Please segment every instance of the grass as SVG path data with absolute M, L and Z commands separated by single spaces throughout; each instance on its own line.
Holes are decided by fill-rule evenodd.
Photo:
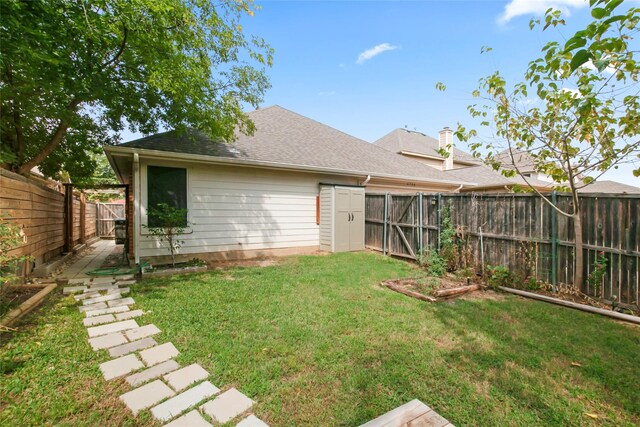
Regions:
M 213 383 L 222 388 L 235 386 L 258 402 L 253 412 L 273 426 L 308 425 L 356 426 L 412 399 L 420 399 L 457 425 L 508 426 L 552 426 L 556 425 L 631 426 L 640 424 L 639 352 L 640 329 L 581 312 L 511 296 L 428 304 L 377 286 L 380 280 L 415 275 L 417 271 L 407 263 L 368 253 L 289 258 L 279 265 L 260 268 L 235 268 L 201 274 L 148 280 L 134 287 L 133 294 L 139 306 L 149 312 L 140 323 L 154 323 L 163 331 L 158 340 L 173 342 L 182 352 L 178 360 L 183 364 L 198 362 L 211 372 Z M 78 312 L 69 298 L 49 302 L 47 308 L 2 348 L 5 370 L 0 387 L 5 406 L 0 409 L 0 425 L 150 425 L 144 413 L 134 420 L 116 399 L 124 384 L 102 382 L 97 366 L 107 355 L 89 350 Z

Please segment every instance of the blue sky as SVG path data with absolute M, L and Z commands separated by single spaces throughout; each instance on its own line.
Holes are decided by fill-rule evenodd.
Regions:
M 470 94 L 477 86 L 478 79 L 498 69 L 511 81 L 520 81 L 529 61 L 539 56 L 541 47 L 550 39 L 564 40 L 589 21 L 589 11 L 584 0 L 451 1 L 285 1 L 263 0 L 256 2 L 263 8 L 244 23 L 245 31 L 265 38 L 275 50 L 274 66 L 268 70 L 272 85 L 262 106 L 277 104 L 370 142 L 399 127 L 415 129 L 433 136 L 444 126 L 455 127 L 457 122 L 473 124 L 465 108 L 474 101 Z M 541 15 L 551 5 L 560 6 L 567 14 L 567 27 L 560 30 L 530 30 L 528 24 L 532 17 Z M 628 167 L 607 174 L 605 178 L 640 184 Z M 447 85 L 445 93 L 435 90 L 436 81 Z M 366 55 L 358 62 L 360 55 L 377 47 L 378 55 Z M 481 46 L 490 46 L 493 50 L 487 54 L 480 54 Z
M 480 78 L 498 70 L 511 82 L 521 81 L 528 62 L 538 57 L 544 44 L 551 39 L 564 40 L 589 21 L 588 0 L 433 1 L 297 1 L 255 0 L 262 9 L 242 23 L 245 32 L 263 37 L 275 50 L 274 66 L 267 71 L 272 83 L 262 106 L 279 105 L 370 142 L 399 127 L 414 129 L 435 137 L 444 126 L 455 127 L 458 122 L 474 125 L 465 108 L 475 100 L 471 96 Z M 532 17 L 541 16 L 549 6 L 561 7 L 566 14 L 567 26 L 561 30 L 551 29 L 543 33 L 538 29 L 531 31 L 528 25 Z M 633 177 L 630 166 L 607 174 L 604 179 L 613 179 L 640 186 L 640 179 Z M 435 90 L 436 81 L 447 85 L 445 93 Z M 480 54 L 482 45 L 494 49 L 487 54 Z

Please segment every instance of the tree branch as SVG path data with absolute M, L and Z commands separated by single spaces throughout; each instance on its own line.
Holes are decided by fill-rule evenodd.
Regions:
M 33 167 L 35 167 L 42 163 L 57 147 L 62 140 L 71 123 L 70 117 L 66 117 L 61 119 L 54 133 L 44 147 L 38 154 L 28 161 L 19 166 L 18 173 L 24 175 L 28 175 Z M 67 113 L 75 113 L 77 107 L 82 101 L 76 98 L 69 103 L 65 108 Z
M 129 31 L 127 27 L 123 25 L 123 39 L 118 50 L 112 59 L 101 65 L 102 68 L 109 67 L 117 62 L 120 57 L 123 53 L 125 49 L 127 41 Z

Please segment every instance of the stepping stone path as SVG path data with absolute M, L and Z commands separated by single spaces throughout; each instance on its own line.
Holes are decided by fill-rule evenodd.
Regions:
M 71 279 L 63 290 L 64 295 L 73 295 L 85 317 L 82 322 L 87 329 L 88 342 L 94 351 L 101 351 L 110 359 L 99 365 L 105 380 L 110 381 L 122 377 L 133 388 L 119 397 L 135 417 L 142 411 L 150 411 L 153 417 L 171 427 L 210 427 L 217 424 L 233 421 L 242 427 L 269 427 L 249 411 L 255 402 L 236 389 L 231 388 L 223 392 L 209 380 L 210 374 L 197 363 L 182 367 L 175 359 L 181 352 L 171 343 L 158 343 L 156 335 L 161 334 L 161 330 L 153 324 L 139 324 L 136 319 L 145 314 L 141 309 L 130 309 L 136 303 L 133 298 L 125 296 L 136 282 L 133 276 L 115 278 Z

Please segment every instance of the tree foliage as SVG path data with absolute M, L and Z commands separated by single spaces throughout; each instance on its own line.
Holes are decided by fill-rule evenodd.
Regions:
M 236 128 L 245 133 L 253 132 L 253 125 L 241 109 L 247 105 L 257 107 L 269 85 L 263 69 L 272 63 L 272 50 L 261 38 L 244 36 L 240 19 L 255 12 L 252 0 L 54 0 L 0 0 L 0 40 L 0 96 L 1 100 L 0 131 L 0 164 L 24 174 L 37 165 L 47 176 L 55 176 L 62 170 L 68 171 L 72 178 L 90 176 L 95 166 L 95 158 L 102 144 L 114 143 L 125 128 L 146 134 L 156 132 L 159 127 L 176 129 L 197 128 L 214 138 L 232 140 Z
M 519 173 L 526 182 L 527 178 L 518 167 L 515 153 L 526 152 L 533 160 L 535 169 L 553 178 L 559 188 L 571 192 L 573 202 L 570 210 L 554 209 L 573 220 L 576 237 L 576 286 L 583 285 L 582 237 L 578 191 L 609 170 L 625 162 L 635 162 L 640 156 L 640 113 L 637 57 L 639 52 L 636 38 L 640 16 L 640 8 L 631 8 L 624 12 L 618 12 L 622 0 L 591 0 L 591 13 L 593 21 L 562 44 L 556 41 L 549 42 L 543 48 L 541 57 L 530 62 L 523 82 L 510 86 L 499 71 L 480 80 L 479 88 L 473 94 L 483 101 L 468 108 L 472 116 L 481 120 L 481 125 L 492 128 L 496 137 L 488 142 L 478 141 L 476 131 L 459 125 L 456 135 L 463 140 L 474 140 L 470 147 L 476 156 L 484 155 L 487 163 L 508 177 Z M 564 25 L 564 20 L 559 11 L 549 9 L 545 15 L 543 30 Z M 541 25 L 540 21 L 532 20 L 531 28 Z M 540 194 L 552 206 L 551 200 Z M 640 175 L 640 167 L 633 172 Z

